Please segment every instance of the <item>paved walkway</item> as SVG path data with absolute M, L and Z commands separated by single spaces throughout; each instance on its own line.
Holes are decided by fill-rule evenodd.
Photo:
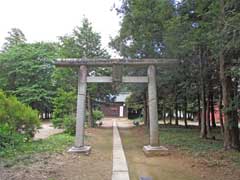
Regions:
M 58 129 L 54 128 L 51 122 L 45 122 L 41 124 L 41 129 L 38 130 L 34 137 L 34 140 L 45 139 L 52 135 L 56 134 L 61 133 L 65 130 L 61 129 Z
M 130 120 L 126 118 L 104 118 L 102 121 L 103 123 L 101 127 L 108 128 L 109 128 L 113 127 L 113 123 L 115 119 L 117 122 L 117 126 L 121 128 L 127 128 L 134 127 L 133 121 Z
M 113 119 L 113 163 L 112 176 L 112 180 L 129 180 L 129 176 L 127 163 L 126 159 L 122 145 L 122 144 L 118 129 L 116 119 Z M 120 120 L 118 119 L 117 119 L 118 122 Z

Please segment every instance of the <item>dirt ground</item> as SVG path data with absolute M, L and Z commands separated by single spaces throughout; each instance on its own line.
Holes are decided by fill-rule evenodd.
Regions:
M 30 164 L 24 165 L 22 162 L 10 168 L 6 168 L 0 167 L 0 180 L 110 180 L 112 172 L 112 128 L 95 128 L 86 130 L 86 144 L 90 144 L 93 148 L 91 153 L 89 156 L 78 154 L 67 153 L 67 148 L 64 152 L 56 154 L 38 154 L 33 157 Z M 171 153 L 169 156 L 159 157 L 145 157 L 145 156 L 142 150 L 143 145 L 148 144 L 148 138 L 142 127 L 138 127 L 134 128 L 120 128 L 120 133 L 127 160 L 131 180 L 139 180 L 139 176 L 148 176 L 153 178 L 153 180 L 204 180 L 240 180 L 240 170 L 227 162 L 216 165 L 199 157 L 194 157 L 184 152 L 179 151 L 172 147 L 168 147 Z M 111 126 L 110 120 L 108 125 Z
M 129 171 L 131 180 L 139 180 L 139 177 L 144 176 L 151 177 L 155 180 L 213 180 L 240 180 L 240 170 L 232 165 L 228 164 L 215 165 L 211 162 L 206 161 L 200 157 L 200 159 L 179 151 L 176 151 L 174 147 L 168 147 L 170 150 L 170 155 L 166 156 L 158 157 L 145 157 L 145 156 L 142 150 L 143 145 L 148 145 L 148 138 L 144 132 L 144 128 L 138 127 L 139 128 L 123 129 L 125 128 L 120 129 L 120 133 L 128 164 Z
M 67 153 L 67 149 L 63 153 L 55 154 L 39 154 L 34 157 L 34 162 L 29 165 L 21 165 L 21 163 L 11 168 L 6 168 L 0 167 L 0 180 L 96 180 L 100 179 L 103 180 L 107 180 L 111 179 L 112 163 L 112 129 L 96 129 L 87 129 L 86 132 L 87 137 L 86 140 L 86 144 L 90 144 L 93 148 L 91 153 L 88 157 L 87 155 Z

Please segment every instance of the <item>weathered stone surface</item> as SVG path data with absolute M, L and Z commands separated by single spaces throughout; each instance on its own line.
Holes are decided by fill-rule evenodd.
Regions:
M 149 80 L 148 87 L 148 96 L 149 112 L 150 130 L 150 145 L 153 146 L 159 146 L 159 138 L 158 119 L 158 113 L 157 102 L 157 98 L 156 79 L 156 68 L 154 65 L 150 65 L 148 68 L 148 76 Z
M 87 77 L 87 67 L 85 66 L 80 66 L 79 72 L 78 83 L 78 87 L 77 104 L 77 108 L 76 127 L 76 132 L 75 143 L 75 147 L 79 147 L 79 148 L 84 146 L 84 123 L 85 119 L 86 107 L 85 105 L 86 99 Z
M 148 145 L 143 147 L 143 152 L 144 150 L 145 155 L 150 157 L 153 156 L 162 156 L 169 155 L 170 153 L 168 149 L 166 147 L 162 146 L 154 146 Z
M 109 66 L 118 65 L 133 66 L 131 65 L 137 66 L 156 65 L 167 65 L 176 64 L 178 60 L 174 59 L 57 59 L 57 61 L 55 61 L 55 65 L 61 67 L 71 67 L 84 65 L 89 66 Z
M 121 83 L 122 82 L 123 70 L 122 65 L 120 65 L 114 64 L 112 67 L 112 79 L 114 83 Z
M 148 83 L 148 77 L 146 76 L 124 76 L 123 75 L 121 83 L 122 82 L 123 83 Z M 112 77 L 108 76 L 88 76 L 87 79 L 87 83 L 112 83 L 113 81 Z
M 68 150 L 68 152 L 75 153 L 85 153 L 86 155 L 90 154 L 91 150 L 91 146 L 87 146 L 77 147 L 74 146 Z
M 117 128 L 116 121 L 114 121 L 113 124 L 113 163 L 112 176 L 112 180 L 129 180 L 128 168 L 126 159 L 122 145 L 121 140 L 118 129 Z
M 146 76 L 123 76 L 122 81 L 124 83 L 148 83 L 148 77 Z
M 124 171 L 123 172 L 119 171 L 117 172 L 113 172 L 112 175 L 112 180 L 129 180 L 129 177 L 128 172 Z
M 88 76 L 87 79 L 87 83 L 112 83 L 113 81 L 112 82 L 112 77 L 108 76 Z

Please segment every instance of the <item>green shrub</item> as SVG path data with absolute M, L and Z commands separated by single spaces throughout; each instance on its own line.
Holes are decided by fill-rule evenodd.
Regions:
M 63 128 L 66 130 L 64 131 L 72 135 L 76 134 L 75 133 L 76 127 L 76 117 L 72 115 L 67 115 L 60 119 L 59 117 L 60 120 L 56 119 L 53 121 L 60 121 L 62 124 L 62 128 Z M 97 110 L 94 110 L 93 113 L 93 118 L 95 123 L 98 120 L 102 119 L 104 116 L 104 115 L 101 111 Z M 87 118 L 87 112 L 86 114 L 86 120 Z
M 97 120 L 101 120 L 104 116 L 103 112 L 98 110 L 94 110 L 93 113 L 93 119 L 95 123 Z
M 7 124 L 0 124 L 0 150 L 1 150 L 8 147 L 15 147 L 17 145 L 27 141 L 30 138 L 26 135 L 22 134 L 16 132 L 12 130 L 10 126 Z
M 72 116 L 65 116 L 63 119 L 63 126 L 65 130 L 65 132 L 70 134 L 73 135 L 75 134 L 76 124 L 76 118 Z
M 40 121 L 38 116 L 38 112 L 34 110 L 30 107 L 23 104 L 17 100 L 17 98 L 12 96 L 8 97 L 1 91 L 0 92 L 0 125 L 2 125 L 2 126 L 7 124 L 12 132 L 17 132 L 21 134 L 25 134 L 32 137 L 36 131 L 36 130 L 40 125 Z
M 59 128 L 63 128 L 64 126 L 64 117 L 67 116 L 71 116 L 76 113 L 76 106 L 77 102 L 76 97 L 76 93 L 72 91 L 68 92 L 64 91 L 64 90 L 59 88 L 57 91 L 57 94 L 53 101 L 54 106 L 54 110 L 52 122 L 54 126 L 55 127 Z
M 63 118 L 52 118 L 51 121 L 52 122 L 54 127 L 57 128 L 63 128 L 64 124 L 63 123 Z
M 38 116 L 38 112 L 25 105 L 20 102 L 14 97 L 13 96 L 7 97 L 0 89 L 0 149 L 2 149 L 10 146 L 11 147 L 15 147 L 17 144 L 22 143 L 30 139 L 30 137 L 33 137 L 36 130 L 40 125 L 40 121 Z

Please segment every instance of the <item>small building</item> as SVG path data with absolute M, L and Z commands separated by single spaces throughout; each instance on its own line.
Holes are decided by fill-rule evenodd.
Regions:
M 105 117 L 120 117 L 118 118 L 128 117 L 128 109 L 126 105 L 125 104 L 127 97 L 131 94 L 128 92 L 124 92 L 120 93 L 115 97 L 113 102 L 109 103 L 107 103 L 101 104 L 100 108 L 102 112 L 103 112 Z
M 219 105 L 215 105 L 214 108 L 214 117 L 216 122 L 219 123 L 220 121 L 220 114 Z M 222 110 L 222 116 L 224 122 L 224 110 Z M 210 119 L 212 122 L 212 114 L 210 111 Z M 240 123 L 240 116 L 238 120 Z M 240 114 L 240 109 L 238 111 Z

